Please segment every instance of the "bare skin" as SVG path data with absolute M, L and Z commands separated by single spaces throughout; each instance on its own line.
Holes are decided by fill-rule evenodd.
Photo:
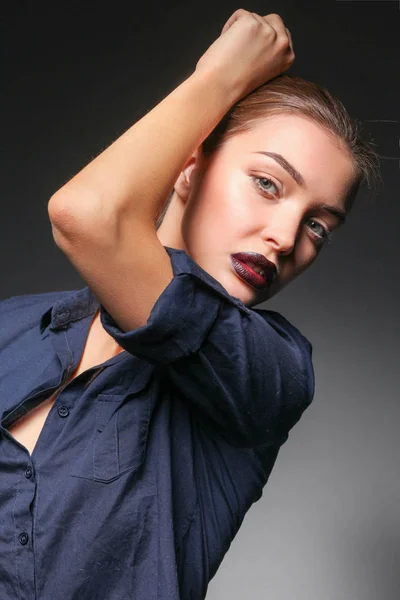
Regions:
M 187 161 L 232 105 L 256 87 L 287 69 L 294 59 L 289 33 L 279 15 L 273 14 L 264 17 L 239 9 L 228 21 L 222 34 L 198 61 L 195 72 L 108 148 L 68 182 L 50 199 L 48 210 L 55 241 L 121 328 L 126 331 L 145 325 L 157 299 L 173 278 L 170 260 L 156 234 L 156 222 L 159 212 Z
M 230 292 L 250 307 L 265 301 L 274 296 L 315 261 L 323 246 L 324 229 L 334 232 L 341 224 L 340 219 L 322 208 L 323 203 L 339 210 L 348 211 L 345 201 L 348 189 L 354 178 L 353 161 L 341 144 L 318 125 L 300 116 L 284 114 L 274 116 L 245 133 L 230 139 L 207 165 L 198 150 L 193 154 L 176 182 L 174 194 L 163 221 L 156 234 L 163 245 L 183 249 Z M 266 291 L 260 292 L 241 279 L 232 268 L 230 254 L 249 251 L 258 252 L 276 265 L 279 275 Z M 306 188 L 299 185 L 285 169 L 272 158 L 254 153 L 260 151 L 274 152 L 284 157 L 304 177 Z M 272 181 L 260 181 L 265 191 L 256 186 L 252 177 L 268 178 Z

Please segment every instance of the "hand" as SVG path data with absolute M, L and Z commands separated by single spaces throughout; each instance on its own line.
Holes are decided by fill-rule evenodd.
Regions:
M 210 72 L 217 73 L 219 78 L 232 90 L 237 94 L 236 102 L 267 81 L 286 71 L 294 61 L 295 56 L 290 32 L 285 26 L 280 16 L 276 14 L 261 16 L 243 9 L 237 9 L 223 27 L 221 34 L 198 61 L 196 67 L 197 73 Z

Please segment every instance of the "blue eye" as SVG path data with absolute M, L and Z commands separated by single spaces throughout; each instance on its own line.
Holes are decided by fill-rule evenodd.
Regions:
M 263 182 L 267 182 L 267 186 L 272 184 L 273 188 L 274 186 L 277 193 L 272 195 L 277 195 L 279 194 L 279 190 L 277 186 L 272 180 L 272 179 L 264 177 L 258 177 L 256 176 L 252 178 L 256 186 L 262 190 L 263 192 L 267 192 L 270 193 L 270 190 L 265 188 L 267 187 L 260 183 Z

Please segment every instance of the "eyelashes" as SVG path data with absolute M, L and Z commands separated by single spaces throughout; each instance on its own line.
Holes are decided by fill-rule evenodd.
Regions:
M 269 194 L 275 197 L 279 196 L 279 188 L 272 178 L 265 177 L 251 176 L 251 178 L 256 187 L 265 195 Z M 314 239 L 316 239 L 317 243 L 321 245 L 325 243 L 331 244 L 332 240 L 332 232 L 325 227 L 320 223 L 310 217 L 309 222 L 316 224 L 320 227 L 322 231 L 322 235 L 318 234 L 314 230 L 310 229 L 311 233 L 314 235 Z M 277 190 L 277 194 L 272 193 L 260 182 L 267 182 L 267 186 L 271 185 Z
M 317 237 L 322 237 L 323 242 L 326 243 L 330 244 L 332 241 L 332 233 L 318 222 L 313 219 L 309 219 L 309 223 L 310 222 L 317 224 L 322 230 L 322 236 L 319 235 L 314 232 Z
M 261 181 L 265 181 L 274 186 L 278 193 L 279 193 L 279 189 L 277 185 L 272 179 L 265 177 L 260 177 L 254 176 L 252 178 L 257 187 L 259 187 L 262 191 L 266 192 L 267 191 L 263 185 L 261 185 Z

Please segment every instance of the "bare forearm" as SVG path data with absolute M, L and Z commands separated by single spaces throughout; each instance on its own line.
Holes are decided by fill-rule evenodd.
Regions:
M 49 201 L 49 214 L 56 214 L 58 209 L 76 216 L 85 215 L 108 215 L 117 214 L 155 224 L 157 216 L 172 189 L 176 179 L 194 150 L 201 144 L 237 99 L 233 91 L 223 84 L 218 76 L 213 73 L 199 75 L 194 72 L 155 107 L 59 190 Z

